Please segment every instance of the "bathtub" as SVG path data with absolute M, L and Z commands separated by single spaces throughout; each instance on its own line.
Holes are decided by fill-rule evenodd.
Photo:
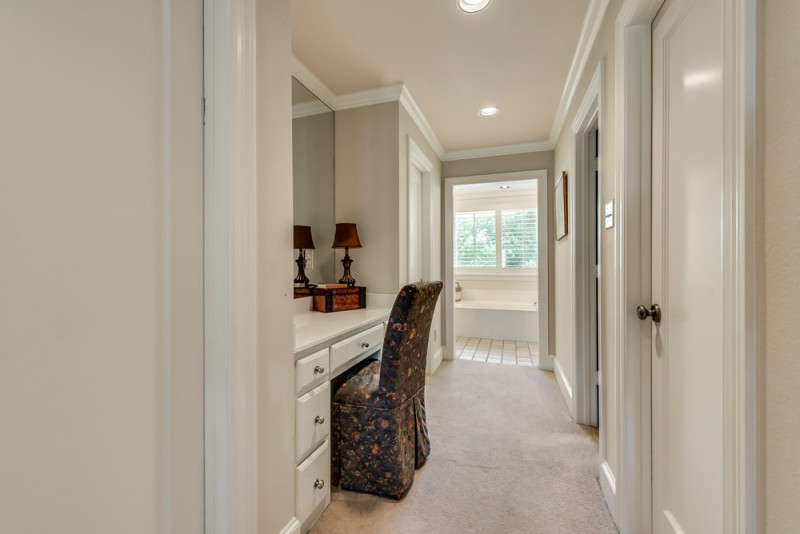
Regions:
M 538 306 L 535 292 L 527 291 L 485 290 L 463 290 L 461 302 L 455 302 L 455 334 L 459 337 L 471 337 L 533 342 L 538 342 Z

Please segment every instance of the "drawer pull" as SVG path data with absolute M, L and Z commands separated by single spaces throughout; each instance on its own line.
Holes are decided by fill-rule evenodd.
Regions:
M 314 422 L 317 424 L 322 424 L 325 422 L 325 418 L 319 415 L 315 417 Z
M 320 374 L 325 372 L 325 368 L 321 366 L 317 365 L 316 367 L 315 365 L 314 372 L 316 374 Z
M 361 345 L 362 348 L 367 348 L 371 345 L 367 342 L 362 342 Z
M 317 489 L 323 489 L 325 485 L 325 483 L 323 480 L 319 479 L 317 479 L 314 483 L 314 487 Z

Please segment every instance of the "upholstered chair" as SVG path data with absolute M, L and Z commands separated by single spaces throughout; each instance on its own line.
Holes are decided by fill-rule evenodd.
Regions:
M 436 302 L 442 288 L 442 282 L 418 283 L 403 286 L 397 297 L 391 312 L 385 335 L 381 360 L 369 360 L 347 377 L 333 395 L 332 410 L 332 481 L 347 490 L 366 492 L 401 500 L 408 492 L 413 482 L 415 469 L 424 465 L 430 452 L 430 446 L 426 424 L 424 394 L 429 333 Z

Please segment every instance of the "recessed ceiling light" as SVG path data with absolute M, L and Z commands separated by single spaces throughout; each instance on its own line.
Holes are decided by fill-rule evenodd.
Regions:
M 478 114 L 483 117 L 488 117 L 493 116 L 499 113 L 499 109 L 495 107 L 486 107 L 479 110 Z
M 467 13 L 475 13 L 480 11 L 486 8 L 489 4 L 491 0 L 458 0 L 458 7 L 463 11 Z

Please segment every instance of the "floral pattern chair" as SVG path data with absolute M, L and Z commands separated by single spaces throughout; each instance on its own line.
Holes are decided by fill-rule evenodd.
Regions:
M 407 494 L 413 482 L 415 470 L 425 463 L 430 452 L 430 444 L 426 427 L 424 393 L 429 332 L 436 303 L 442 288 L 442 282 L 420 282 L 403 286 L 397 297 L 391 312 L 385 335 L 381 360 L 368 360 L 351 374 L 334 394 L 332 405 L 332 481 L 344 489 L 365 492 L 401 499 Z

